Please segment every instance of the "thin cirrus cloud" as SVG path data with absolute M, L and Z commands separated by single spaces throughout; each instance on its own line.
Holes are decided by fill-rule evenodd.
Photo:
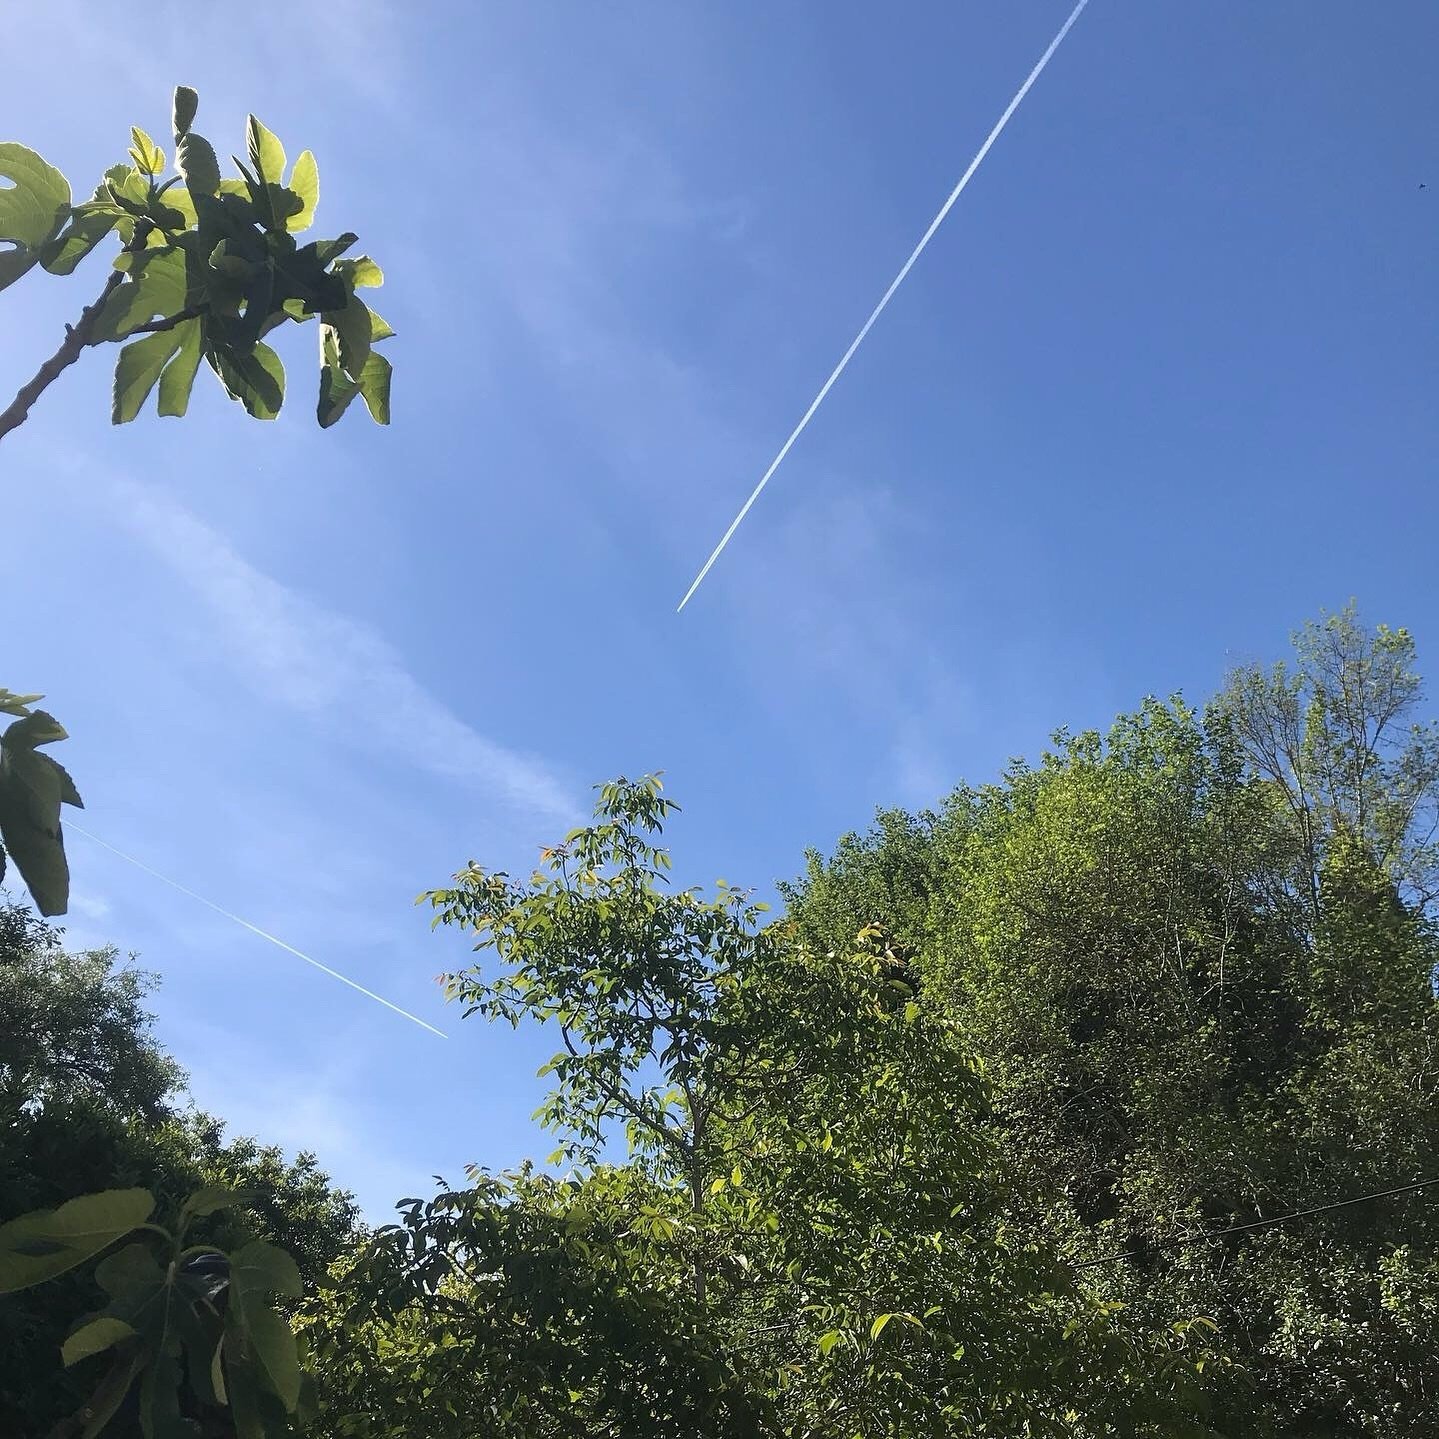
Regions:
M 234 662 L 278 701 L 318 721 L 342 728 L 362 718 L 347 736 L 364 747 L 382 746 L 437 777 L 467 783 L 526 813 L 574 824 L 580 812 L 566 784 L 541 760 L 506 747 L 480 734 L 423 687 L 388 642 L 365 625 L 321 606 L 256 568 L 200 518 L 155 490 L 130 481 L 120 481 L 115 492 L 127 526 L 209 611 Z

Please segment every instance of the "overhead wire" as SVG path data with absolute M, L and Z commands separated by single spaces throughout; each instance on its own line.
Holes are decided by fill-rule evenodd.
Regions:
M 1439 1175 L 1395 1187 L 1214 1231 L 1202 1231 L 1196 1234 L 1158 1241 L 1143 1248 L 1116 1252 L 1085 1261 L 1070 1262 L 1070 1268 L 1082 1269 L 1127 1259 L 1144 1257 L 1154 1252 L 1214 1241 L 1231 1235 L 1249 1232 L 1340 1209 L 1416 1191 L 1439 1183 Z
M 713 550 L 677 607 L 676 613 L 683 610 L 724 550 L 744 519 L 809 423 L 909 273 L 991 149 L 1090 1 L 1079 0 L 1068 17 L 998 119 L 969 165 L 881 298 Z

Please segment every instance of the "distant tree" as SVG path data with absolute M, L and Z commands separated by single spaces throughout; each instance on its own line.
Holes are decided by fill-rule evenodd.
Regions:
M 905 930 L 925 1001 L 951 1018 L 993 1079 L 996 1140 L 1021 1177 L 1009 1196 L 1013 1221 L 1077 1259 L 1129 1256 L 1106 1266 L 1134 1316 L 1154 1324 L 1173 1312 L 1213 1315 L 1232 1367 L 1217 1394 L 1216 1428 L 1227 1435 L 1385 1439 L 1430 1432 L 1439 1371 L 1429 1327 L 1439 1308 L 1439 1213 L 1433 1191 L 1355 1206 L 1211 1243 L 1205 1234 L 1433 1176 L 1439 1148 L 1439 1009 L 1432 984 L 1439 948 L 1433 921 L 1435 728 L 1414 721 L 1423 698 L 1407 631 L 1364 628 L 1352 608 L 1301 630 L 1292 667 L 1240 670 L 1207 712 L 1151 700 L 1103 734 L 1061 734 L 1039 764 L 1014 763 L 996 785 L 956 791 L 935 823 L 917 829 L 890 818 L 870 839 L 852 840 L 790 891 L 791 919 L 819 942 L 839 942 L 832 917 L 863 913 Z M 874 912 L 881 877 L 898 872 L 922 879 L 893 889 L 895 913 Z

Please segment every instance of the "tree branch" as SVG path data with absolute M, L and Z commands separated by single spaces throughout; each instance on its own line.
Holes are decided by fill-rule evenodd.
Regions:
M 27 420 L 30 408 L 44 391 L 62 372 L 76 361 L 90 342 L 90 332 L 101 309 L 125 278 L 124 272 L 116 271 L 110 275 L 99 297 L 83 311 L 77 323 L 67 327 L 66 338 L 51 358 L 43 364 L 29 382 L 23 385 L 12 402 L 0 415 L 0 439 Z
M 171 330 L 188 321 L 199 317 L 204 311 L 194 308 L 187 308 L 170 317 L 137 326 L 127 333 L 131 335 L 160 333 Z

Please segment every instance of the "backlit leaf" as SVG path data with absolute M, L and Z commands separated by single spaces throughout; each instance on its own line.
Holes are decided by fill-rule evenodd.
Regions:
M 178 348 L 160 376 L 158 403 L 158 415 L 180 417 L 186 413 L 190 396 L 202 354 L 202 321 L 197 318 L 186 322 L 173 332 L 179 337 Z
M 262 184 L 267 181 L 278 184 L 283 181 L 286 162 L 285 152 L 278 138 L 252 114 L 247 119 L 247 151 L 255 176 Z
M 317 164 L 312 152 L 306 148 L 297 158 L 289 182 L 289 188 L 301 198 L 302 208 L 287 218 L 287 229 L 292 232 L 299 232 L 309 228 L 313 221 L 319 197 L 319 186 Z
M 117 360 L 112 391 L 112 424 L 127 423 L 135 418 L 170 360 L 182 343 L 182 338 L 175 329 L 145 336 L 124 346 Z
M 0 179 L 11 181 L 8 186 L 0 185 L 0 290 L 11 284 L 41 259 L 42 248 L 59 232 L 68 215 L 71 198 L 70 187 L 63 174 L 25 146 L 10 142 L 0 142 Z

